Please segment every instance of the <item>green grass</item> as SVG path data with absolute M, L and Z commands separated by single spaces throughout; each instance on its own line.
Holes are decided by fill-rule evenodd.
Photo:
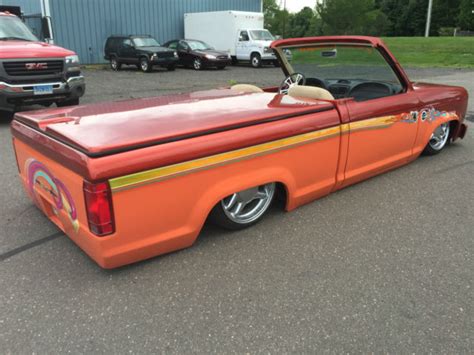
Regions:
M 403 67 L 441 67 L 464 68 L 474 68 L 474 37 L 432 37 L 428 38 L 420 37 L 385 37 L 384 41 Z M 363 65 L 370 66 L 385 65 L 386 62 L 372 52 L 358 49 L 338 47 L 338 51 L 337 58 L 323 58 L 321 55 L 321 48 L 313 51 L 303 51 L 293 50 L 293 59 L 294 63 L 318 63 L 319 66 L 343 65 Z M 332 48 L 327 48 L 324 50 L 329 50 Z
M 399 61 L 403 67 L 442 67 L 465 68 L 474 68 L 474 37 L 432 37 L 428 38 L 418 37 L 385 37 L 383 40 Z

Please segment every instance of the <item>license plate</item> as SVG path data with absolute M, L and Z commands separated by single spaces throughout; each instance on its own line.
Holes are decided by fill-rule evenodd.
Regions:
M 39 95 L 52 94 L 53 92 L 53 85 L 40 85 L 38 86 L 34 86 L 34 95 Z

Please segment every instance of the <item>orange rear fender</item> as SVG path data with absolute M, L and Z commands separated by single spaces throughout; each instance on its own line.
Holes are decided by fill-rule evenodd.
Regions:
M 195 223 L 199 221 L 202 225 L 215 205 L 224 198 L 236 192 L 248 189 L 254 187 L 274 182 L 282 184 L 285 188 L 287 196 L 287 200 L 286 210 L 290 209 L 294 205 L 293 198 L 296 187 L 295 177 L 290 170 L 282 166 L 269 166 L 254 170 L 249 170 L 238 175 L 226 176 L 211 186 L 210 184 L 194 206 L 191 220 Z

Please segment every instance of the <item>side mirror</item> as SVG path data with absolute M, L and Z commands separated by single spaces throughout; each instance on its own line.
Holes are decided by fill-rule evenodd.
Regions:
M 334 50 L 323 51 L 321 52 L 321 56 L 324 57 L 329 58 L 333 58 L 337 57 L 337 49 L 332 49 Z
M 41 29 L 45 42 L 49 42 L 52 38 L 52 35 L 50 29 L 50 18 L 46 17 L 42 17 L 41 20 Z

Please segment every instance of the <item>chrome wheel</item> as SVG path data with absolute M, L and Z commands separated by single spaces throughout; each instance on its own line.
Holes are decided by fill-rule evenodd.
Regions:
M 259 54 L 253 54 L 251 58 L 251 63 L 252 67 L 257 68 L 261 66 L 261 59 Z
M 193 63 L 193 66 L 195 70 L 200 70 L 202 67 L 202 63 L 200 59 L 198 58 L 196 58 Z
M 140 61 L 140 69 L 144 72 L 149 72 L 151 68 L 149 63 L 148 60 L 149 59 L 143 58 Z
M 269 183 L 269 184 L 258 186 L 235 193 L 225 198 L 221 202 L 221 206 L 226 217 L 233 222 L 242 225 L 249 224 L 255 221 L 265 213 L 272 201 L 275 191 L 275 183 Z
M 450 129 L 450 127 L 449 122 L 441 124 L 438 128 L 437 126 L 436 130 L 433 133 L 430 139 L 429 144 L 429 145 L 433 150 L 438 151 L 442 150 L 446 144 L 448 140 Z

